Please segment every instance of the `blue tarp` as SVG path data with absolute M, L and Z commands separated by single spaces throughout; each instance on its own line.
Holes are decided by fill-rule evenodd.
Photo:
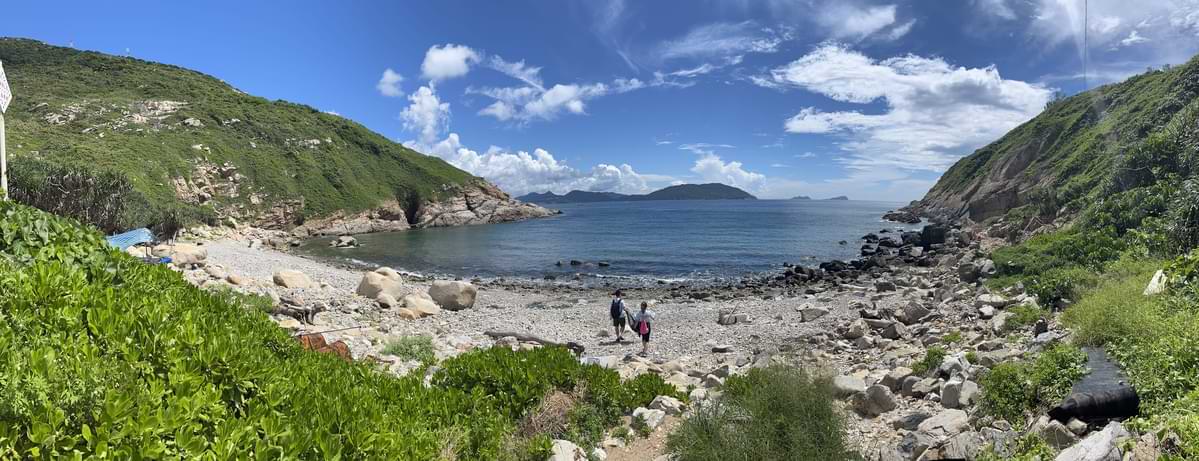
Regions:
M 154 241 L 154 237 L 151 231 L 145 228 L 140 228 L 123 233 L 107 237 L 106 239 L 109 244 L 123 251 L 132 246 L 143 243 L 149 243 Z

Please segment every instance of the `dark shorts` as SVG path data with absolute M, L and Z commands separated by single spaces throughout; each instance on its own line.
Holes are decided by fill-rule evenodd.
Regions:
M 612 319 L 614 327 L 621 328 L 625 327 L 626 323 L 626 321 L 625 317 L 613 317 Z
M 650 334 L 652 333 L 652 326 L 649 327 L 648 326 L 645 333 L 640 335 L 644 343 L 645 342 L 649 342 L 650 338 Z

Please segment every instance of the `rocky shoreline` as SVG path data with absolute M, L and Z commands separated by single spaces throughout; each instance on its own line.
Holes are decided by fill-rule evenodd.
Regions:
M 418 274 L 335 266 L 274 249 L 269 241 L 286 250 L 288 233 L 249 228 L 200 229 L 191 233 L 205 254 L 179 270 L 192 282 L 204 288 L 228 287 L 272 297 L 278 307 L 271 318 L 297 335 L 320 333 L 328 343 L 343 342 L 354 359 L 375 361 L 390 372 L 404 375 L 420 364 L 382 353 L 387 344 L 399 338 L 418 334 L 432 338 L 438 360 L 482 347 L 538 347 L 537 342 L 487 333 L 510 332 L 582 347 L 582 360 L 616 369 L 626 376 L 655 372 L 682 389 L 694 388 L 693 401 L 702 401 L 708 393 L 717 393 L 725 377 L 776 361 L 825 370 L 835 375 L 849 419 L 848 437 L 867 459 L 974 459 L 986 446 L 1005 454 L 1022 434 L 1061 430 L 1065 425 L 1042 418 L 1027 428 L 1013 428 L 977 415 L 978 375 L 999 362 L 1023 357 L 1067 336 L 1055 323 L 1010 328 L 1008 307 L 1037 302 L 1019 289 L 993 293 L 981 282 L 994 273 L 994 264 L 983 257 L 983 249 L 993 244 L 975 229 L 933 223 L 920 232 L 883 232 L 863 236 L 862 257 L 853 261 L 829 261 L 814 267 L 791 264 L 773 275 L 749 277 L 723 286 L 694 286 L 678 283 L 627 289 L 626 298 L 634 302 L 649 301 L 658 315 L 650 358 L 636 357 L 638 343 L 613 343 L 607 314 L 608 288 L 537 284 L 508 280 L 473 281 L 470 305 L 449 308 L 440 300 L 422 309 L 415 307 L 432 298 L 435 281 Z M 912 370 L 934 345 L 947 351 L 941 362 L 920 374 Z M 368 278 L 395 280 L 390 297 L 361 291 Z M 300 273 L 306 281 L 280 282 L 281 270 Z M 1087 432 L 1076 427 L 1059 435 L 1072 443 Z

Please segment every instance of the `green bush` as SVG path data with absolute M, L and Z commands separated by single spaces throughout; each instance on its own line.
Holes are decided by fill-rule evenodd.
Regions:
M 0 458 L 227 459 L 439 459 L 546 459 L 550 440 L 543 435 L 515 437 L 516 420 L 551 389 L 572 390 L 584 382 L 582 403 L 607 412 L 630 410 L 620 403 L 631 402 L 615 371 L 580 364 L 565 348 L 547 348 L 521 353 L 499 348 L 473 352 L 446 361 L 429 388 L 418 374 L 398 379 L 365 363 L 348 363 L 332 355 L 305 351 L 251 302 L 196 288 L 165 266 L 148 265 L 107 247 L 98 233 L 27 207 L 0 202 L 0 372 Z M 594 433 L 596 420 L 580 410 L 574 421 L 587 422 L 586 434 Z
M 844 441 L 845 419 L 836 406 L 831 378 L 813 375 L 801 369 L 776 365 L 763 369 L 754 369 L 745 375 L 730 377 L 725 385 L 725 394 L 714 402 L 705 402 L 668 437 L 667 449 L 678 461 L 696 461 L 737 459 L 756 460 L 840 460 L 856 458 Z
M 432 363 L 435 359 L 434 349 L 431 337 L 423 335 L 412 335 L 410 336 L 404 336 L 388 343 L 382 351 L 383 354 L 392 355 L 408 360 L 415 360 L 424 363 Z
M 1126 246 L 1111 230 L 1082 230 L 1075 229 L 1039 235 L 1019 244 L 995 250 L 992 255 L 999 276 L 989 282 L 992 287 L 1001 287 L 1021 282 L 1044 303 L 1050 303 L 1067 296 L 1075 294 L 1078 288 L 1087 286 L 1093 279 L 1089 274 L 1100 270 L 1109 262 L 1118 259 Z
M 1161 324 L 1156 318 L 1154 304 L 1157 300 L 1142 295 L 1143 290 L 1151 278 L 1155 269 L 1151 265 L 1142 269 L 1135 274 L 1123 277 L 1108 277 L 1107 281 L 1087 294 L 1063 313 L 1062 322 L 1073 329 L 1074 339 L 1078 344 L 1100 346 L 1138 335 L 1157 335 L 1155 331 Z
M 913 373 L 917 375 L 924 375 L 931 371 L 938 369 L 946 356 L 947 352 L 943 347 L 937 346 L 932 346 L 927 349 L 924 357 L 919 361 L 912 365 Z
M 1018 426 L 1024 423 L 1026 414 L 1041 412 L 1058 403 L 1068 394 L 1073 383 L 1085 374 L 1086 354 L 1074 346 L 1060 344 L 1042 352 L 1033 362 L 1006 362 L 997 365 L 980 378 L 980 409 L 983 413 L 1004 419 Z
M 1015 330 L 1035 324 L 1039 320 L 1046 318 L 1049 313 L 1044 309 L 1034 305 L 1024 304 L 1020 304 L 1006 309 L 1012 315 L 1007 318 L 1004 323 L 1004 329 L 1007 331 Z

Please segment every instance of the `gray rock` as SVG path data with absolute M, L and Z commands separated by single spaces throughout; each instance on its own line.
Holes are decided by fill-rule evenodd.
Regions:
M 917 429 L 918 431 L 938 438 L 954 436 L 969 427 L 969 422 L 968 415 L 965 411 L 957 409 L 947 409 L 930 418 L 920 423 Z
M 981 319 L 986 320 L 993 318 L 995 314 L 995 308 L 991 306 L 982 306 L 977 309 Z
M 964 372 L 970 368 L 970 363 L 966 358 L 964 353 L 958 353 L 952 355 L 946 356 L 938 368 L 938 373 L 944 376 L 951 377 Z
M 917 412 L 903 416 L 893 421 L 891 425 L 894 430 L 902 429 L 910 431 L 915 431 L 922 422 L 928 419 L 932 415 L 922 412 Z
M 1073 434 L 1065 425 L 1055 420 L 1051 420 L 1046 423 L 1038 426 L 1033 426 L 1037 429 L 1036 433 L 1042 437 L 1050 446 L 1060 450 L 1070 446 L 1078 441 L 1078 437 Z
M 663 421 L 666 415 L 666 412 L 661 410 L 648 409 L 643 407 L 639 407 L 633 411 L 632 416 L 635 418 L 640 418 L 652 430 L 657 428 Z
M 726 344 L 724 345 L 717 345 L 712 347 L 711 351 L 715 353 L 728 353 L 734 351 L 734 346 Z
M 952 437 L 937 448 L 937 457 L 929 456 L 924 459 L 934 460 L 938 459 L 947 460 L 975 459 L 982 450 L 983 440 L 979 433 L 971 431 L 960 433 Z
M 1131 436 L 1120 422 L 1111 422 L 1101 431 L 1093 433 L 1081 441 L 1058 454 L 1054 461 L 1119 461 L 1123 459 L 1123 454 L 1120 448 L 1120 440 Z
M 1014 301 L 997 294 L 982 294 L 977 297 L 976 300 L 975 306 L 979 308 L 985 306 L 989 306 L 995 308 L 1003 308 L 1014 303 L 1012 302 Z
M 917 302 L 911 302 L 906 304 L 896 311 L 895 314 L 896 319 L 906 325 L 911 325 L 917 323 L 931 312 L 928 308 Z
M 880 331 L 880 336 L 887 339 L 892 339 L 892 340 L 904 338 L 908 336 L 908 329 L 901 323 L 893 322 L 888 326 Z
M 684 405 L 680 400 L 672 397 L 659 395 L 650 404 L 649 408 L 653 410 L 659 410 L 663 411 L 668 415 L 678 415 L 682 413 Z
M 845 339 L 854 340 L 862 337 L 870 330 L 868 325 L 864 319 L 857 319 L 850 324 L 843 336 Z
M 1066 426 L 1070 431 L 1076 435 L 1080 436 L 1085 435 L 1088 429 L 1088 425 L 1084 422 L 1075 418 L 1071 418 L 1066 424 Z
M 588 460 L 587 455 L 582 449 L 572 442 L 565 440 L 554 440 L 552 444 L 551 457 L 546 461 L 575 461 Z
M 979 389 L 977 384 L 971 381 L 965 381 L 955 378 L 946 383 L 942 386 L 941 393 L 941 403 L 946 408 L 966 408 L 973 404 L 976 395 Z
M 475 302 L 477 294 L 477 288 L 469 283 L 458 281 L 434 281 L 428 291 L 429 297 L 444 309 L 456 311 L 472 308 Z
M 288 288 L 309 288 L 313 285 L 310 279 L 304 274 L 298 271 L 292 270 L 283 270 L 276 272 L 273 276 L 273 280 L 276 285 Z
M 853 376 L 844 375 L 833 378 L 834 391 L 837 397 L 842 398 L 846 398 L 858 393 L 865 392 L 867 386 L 863 380 Z
M 853 395 L 853 404 L 856 411 L 864 416 L 871 417 L 877 416 L 895 409 L 897 405 L 892 394 L 887 387 L 879 385 L 869 386 L 864 392 Z
M 815 320 L 828 314 L 829 310 L 825 308 L 817 307 L 813 307 L 801 310 L 802 322 L 810 322 Z
M 1152 296 L 1160 294 L 1164 292 L 1166 288 L 1166 280 L 1163 270 L 1157 270 L 1149 283 L 1143 291 L 1143 296 Z
M 891 371 L 880 380 L 880 384 L 886 386 L 893 391 L 898 391 L 900 390 L 905 379 L 913 374 L 913 370 L 906 367 L 897 367 Z

